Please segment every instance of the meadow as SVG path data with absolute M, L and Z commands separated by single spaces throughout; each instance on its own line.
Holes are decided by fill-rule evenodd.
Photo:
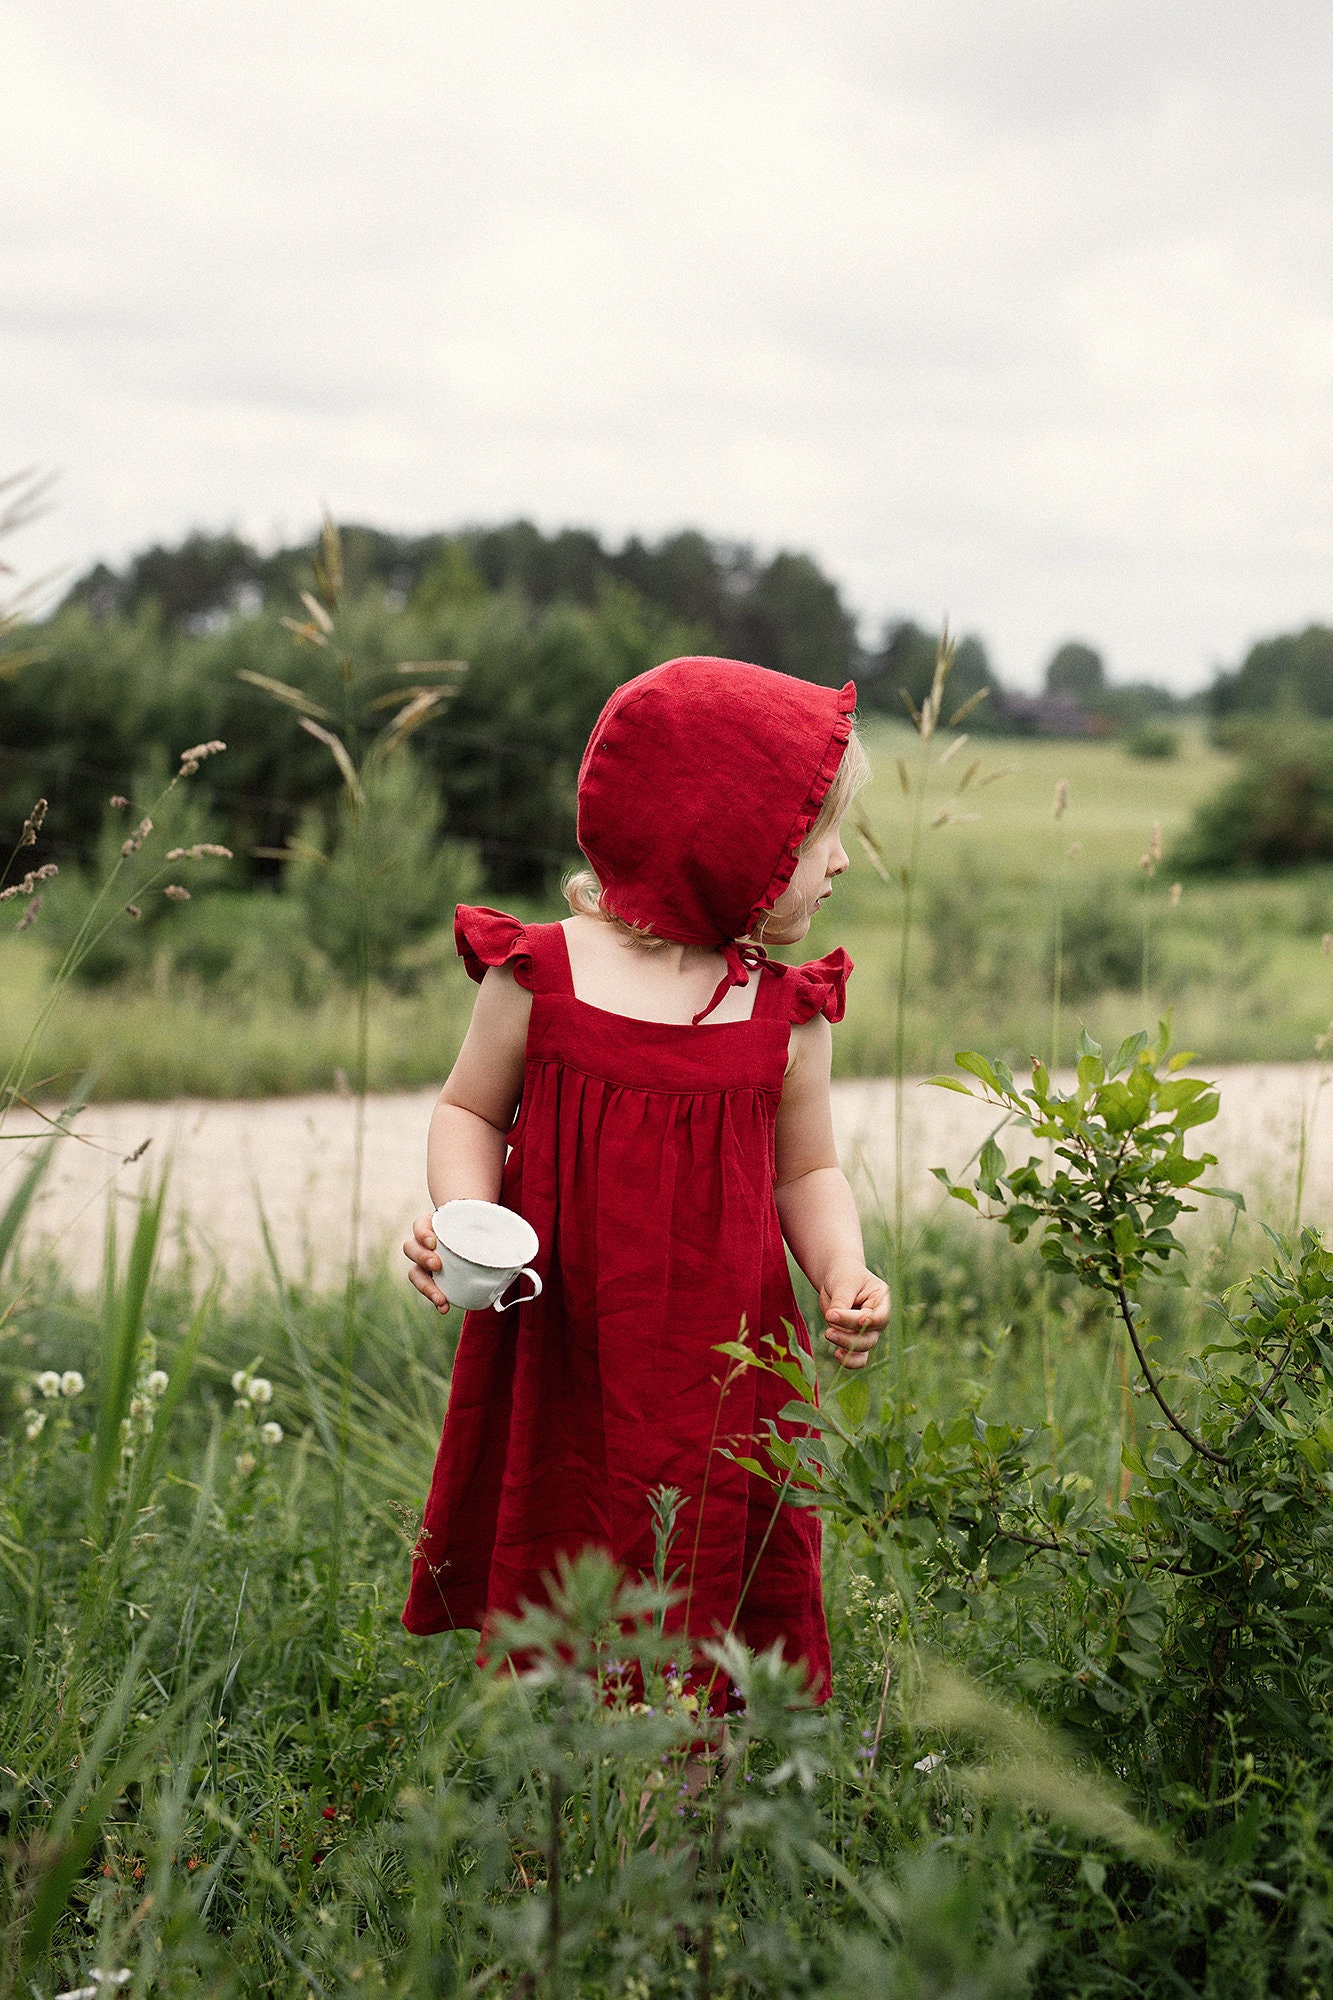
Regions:
M 939 762 L 952 737 L 922 752 L 913 729 L 871 719 L 864 731 L 875 774 L 856 811 L 877 844 L 887 882 L 853 837 L 850 870 L 802 949 L 810 956 L 844 943 L 857 965 L 834 1055 L 840 1076 L 936 1071 L 963 1045 L 990 1047 L 1013 1061 L 1052 1050 L 1052 973 L 1058 930 L 1063 960 L 1060 1056 L 1069 1061 L 1080 1020 L 1095 1020 L 1109 1039 L 1172 1007 L 1178 1036 L 1213 1062 L 1308 1060 L 1333 1011 L 1333 972 L 1320 953 L 1333 921 L 1333 868 L 1318 866 L 1276 877 L 1210 878 L 1179 874 L 1172 857 L 1194 810 L 1230 773 L 1233 762 L 1196 728 L 1180 731 L 1180 754 L 1169 760 L 1134 758 L 1119 740 L 976 739 Z M 67 991 L 41 1045 L 40 1072 L 54 1079 L 87 1078 L 101 1099 L 252 1096 L 330 1089 L 357 1068 L 357 993 L 327 972 L 300 933 L 300 914 L 291 896 L 214 887 L 163 919 L 131 973 Z M 373 1090 L 427 1085 L 448 1069 L 470 1005 L 468 981 L 454 958 L 449 907 L 413 947 L 406 979 L 377 986 L 369 1024 L 368 1081 Z M 42 935 L 48 912 L 29 933 L 0 937 L 0 1065 L 11 1060 L 50 988 L 60 954 Z M 916 845 L 900 1044 L 898 999 L 905 915 L 899 872 L 911 859 L 916 798 L 900 787 L 900 759 L 914 787 L 923 772 L 929 784 Z M 508 894 L 497 899 L 524 917 L 551 919 L 564 906 Z M 1159 828 L 1163 857 L 1150 877 L 1141 867 Z M 1058 820 L 1052 809 L 1062 780 L 1070 803 Z M 458 893 L 486 901 L 474 873 Z M 980 767 L 960 796 L 957 787 L 976 758 Z
M 163 1193 L 114 1201 L 101 1297 L 76 1296 L 58 1259 L 24 1240 L 49 1153 L 38 1142 L 0 1220 L 0 1995 L 550 1996 L 924 1998 L 1333 1994 L 1333 1725 L 1333 1257 L 1315 1231 L 1271 1235 L 1235 1191 L 1209 1190 L 1210 1085 L 1151 1023 L 1161 1001 L 1206 1056 L 1309 1051 L 1327 1001 L 1325 875 L 1173 891 L 1172 841 L 1226 766 L 1199 738 L 1172 761 L 1129 759 L 1116 745 L 986 745 L 984 763 L 928 719 L 922 731 L 877 726 L 856 865 L 805 952 L 850 944 L 862 994 L 842 1031 L 851 1070 L 942 1068 L 991 1107 L 997 1134 L 948 1175 L 935 1212 L 868 1215 L 869 1256 L 895 1278 L 895 1318 L 870 1370 L 855 1377 L 720 1328 L 717 1376 L 764 1366 L 785 1381 L 797 1430 L 755 1440 L 751 1469 L 768 1506 L 817 1506 L 824 1522 L 835 1697 L 814 1710 L 781 1654 L 752 1657 L 730 1630 L 684 1658 L 670 1620 L 690 1564 L 675 1493 L 659 1489 L 653 1573 L 623 1578 L 586 1554 L 476 1664 L 471 1635 L 411 1640 L 397 1621 L 449 1380 L 452 1334 L 391 1274 L 353 1264 L 316 1291 L 271 1261 L 267 1282 L 191 1294 L 160 1262 Z M 278 1005 L 283 916 L 267 912 L 249 975 L 250 1000 L 164 973 L 100 992 L 56 977 L 26 934 L 6 943 L 9 1134 L 44 1077 L 259 1088 L 307 1086 L 345 1062 L 354 1086 L 438 1076 L 458 1032 L 462 986 L 438 934 L 425 943 L 417 990 Z M 705 1680 L 723 1672 L 742 1697 L 721 1732 L 705 1719 Z M 1039 1059 L 1025 1084 L 1005 1065 L 1033 1051 L 1078 1067 L 1065 1085 Z
M 1332 1574 L 1326 1517 L 1333 1352 L 1303 1370 L 1259 1478 L 1181 1452 L 1136 1376 L 1124 1333 L 1086 1290 L 975 1218 L 937 1219 L 914 1233 L 905 1326 L 866 1384 L 824 1375 L 828 1602 L 837 1680 L 829 1708 L 808 1710 L 789 1667 L 721 1640 L 717 1656 L 748 1697 L 699 1796 L 684 1783 L 699 1686 L 661 1631 L 663 1606 L 686 1564 L 665 1519 L 658 1574 L 628 1586 L 588 1560 L 513 1634 L 524 1674 L 475 1667 L 470 1635 L 415 1641 L 397 1624 L 411 1542 L 447 1389 L 451 1337 L 394 1278 L 363 1277 L 343 1296 L 315 1296 L 282 1278 L 240 1297 L 197 1303 L 151 1272 L 157 1215 L 148 1207 L 99 1303 L 75 1300 L 51 1265 L 25 1264 L 12 1210 L 0 1486 L 0 1867 L 3 1994 L 326 1995 L 863 1996 L 1323 1994 L 1333 1989 L 1333 1883 L 1328 1844 Z M 1202 1301 L 1244 1271 L 1256 1248 L 1225 1211 L 1195 1245 L 1201 1289 L 1153 1290 L 1155 1377 L 1198 1425 L 1217 1318 Z M 1331 1279 L 1324 1259 L 1313 1333 L 1326 1341 Z M 1177 1480 L 1189 1525 L 1166 1550 Z M 644 1701 L 624 1686 L 625 1659 L 642 1660 Z M 1218 1669 L 1219 1617 L 1232 1649 Z

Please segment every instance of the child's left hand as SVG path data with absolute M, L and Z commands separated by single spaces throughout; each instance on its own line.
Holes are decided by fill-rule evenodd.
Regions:
M 888 1284 L 859 1263 L 840 1266 L 829 1273 L 821 1289 L 818 1303 L 827 1323 L 826 1336 L 840 1365 L 851 1368 L 863 1368 L 889 1319 L 892 1298 Z

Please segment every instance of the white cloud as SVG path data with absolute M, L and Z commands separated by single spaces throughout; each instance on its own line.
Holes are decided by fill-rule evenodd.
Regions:
M 344 0 L 138 0 L 111 11 L 76 0 L 7 0 L 0 92 L 0 165 L 9 193 L 0 262 L 0 367 L 10 395 L 9 455 L 64 468 L 60 509 L 27 539 L 33 563 L 111 556 L 200 524 L 303 531 L 326 498 L 340 514 L 414 528 L 515 515 L 653 534 L 683 523 L 816 552 L 870 623 L 897 610 L 981 630 L 1005 671 L 1030 679 L 1055 641 L 1077 631 L 1104 645 L 1114 671 L 1195 682 L 1258 634 L 1327 611 L 1333 286 L 1324 187 L 1331 18 L 1319 4 L 1122 0 L 968 0 L 931 9 L 858 0 L 629 9 L 598 0 L 395 0 L 373 11 Z

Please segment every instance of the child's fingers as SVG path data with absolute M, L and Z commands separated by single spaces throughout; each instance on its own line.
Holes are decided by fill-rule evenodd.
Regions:
M 434 1280 L 433 1275 L 414 1264 L 409 1271 L 409 1282 L 433 1305 L 442 1313 L 447 1313 L 450 1309 L 450 1302 Z
M 441 1260 L 436 1251 L 435 1240 L 428 1217 L 418 1219 L 414 1225 L 412 1236 L 403 1241 L 403 1252 L 409 1261 L 409 1282 L 441 1312 L 448 1312 L 450 1303 L 436 1280 L 435 1275 L 441 1268 Z

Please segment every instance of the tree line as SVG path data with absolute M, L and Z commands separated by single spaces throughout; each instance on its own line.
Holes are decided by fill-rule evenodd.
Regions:
M 898 716 L 924 698 L 934 669 L 937 635 L 909 618 L 890 622 L 875 646 L 864 646 L 837 586 L 808 554 L 784 550 L 763 559 L 748 545 L 715 541 L 694 530 L 611 548 L 587 530 L 550 533 L 524 521 L 411 537 L 355 525 L 343 528 L 347 640 L 389 704 L 401 689 L 400 661 L 454 659 L 468 663 L 453 695 L 414 737 L 413 758 L 441 806 L 443 827 L 479 854 L 488 890 L 542 893 L 574 854 L 574 784 L 581 750 L 601 705 L 618 683 L 676 652 L 735 654 L 826 685 L 856 678 L 862 710 Z M 192 535 L 175 547 L 153 546 L 116 570 L 100 564 L 81 577 L 49 617 L 20 633 L 12 672 L 0 657 L 0 809 L 17 826 L 39 790 L 61 800 L 50 827 L 51 851 L 89 860 L 108 837 L 107 798 L 146 786 L 189 742 L 224 739 L 229 755 L 209 771 L 209 832 L 233 848 L 251 879 L 279 877 L 305 815 L 332 812 L 337 783 L 326 752 L 255 680 L 288 681 L 296 674 L 290 619 L 311 579 L 311 542 L 263 553 L 237 535 Z M 979 637 L 962 636 L 950 682 L 954 707 L 974 701 L 967 726 L 976 733 L 1122 733 L 1147 739 L 1183 705 L 1161 687 L 1114 687 L 1094 646 L 1070 640 L 1050 658 L 1041 695 L 1020 695 L 1002 686 Z M 1236 673 L 1220 677 L 1210 702 L 1219 718 L 1294 708 L 1333 717 L 1333 632 L 1318 628 L 1256 647 Z M 336 674 L 317 696 L 332 715 L 342 715 Z M 1156 754 L 1169 754 L 1173 739 L 1160 733 Z

